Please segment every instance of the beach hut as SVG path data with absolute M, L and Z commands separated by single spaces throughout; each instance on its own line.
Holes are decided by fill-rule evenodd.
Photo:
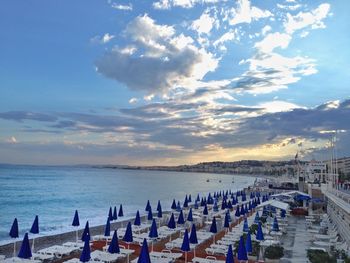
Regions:
M 228 251 L 226 257 L 226 261 L 224 262 L 229 263 L 234 263 L 234 258 L 233 251 L 231 243 L 228 248 Z
M 83 262 L 89 262 L 91 258 L 91 254 L 89 241 L 87 238 L 84 242 L 84 246 L 82 252 L 80 256 L 80 261 Z
M 37 214 L 32 225 L 31 230 L 30 228 L 30 233 L 35 234 L 33 235 L 38 234 L 39 234 L 39 221 L 38 216 Z M 34 245 L 35 239 L 33 236 L 32 246 L 32 250 L 34 253 Z
M 15 257 L 16 253 L 16 238 L 20 237 L 19 236 L 19 231 L 17 218 L 15 218 L 11 227 L 9 234 L 10 237 L 15 239 L 14 244 L 14 252 L 13 256 Z
M 185 251 L 185 263 L 187 263 L 187 252 L 190 251 L 190 245 L 189 240 L 188 231 L 186 228 L 184 235 L 183 241 L 181 247 L 181 249 L 184 253 Z
M 138 258 L 138 259 L 137 263 L 151 263 L 150 257 L 148 249 L 148 247 L 146 239 L 144 239 L 143 242 L 140 254 Z
M 21 247 L 19 252 L 18 257 L 24 259 L 29 259 L 33 256 L 32 255 L 29 242 L 28 233 L 25 233 L 25 235 L 22 242 Z

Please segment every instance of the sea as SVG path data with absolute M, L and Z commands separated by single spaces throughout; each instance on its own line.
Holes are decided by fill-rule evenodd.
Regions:
M 88 219 L 90 226 L 106 224 L 109 208 L 123 204 L 124 219 L 135 217 L 137 209 L 141 214 L 146 214 L 145 208 L 148 199 L 155 211 L 158 200 L 161 202 L 163 211 L 169 210 L 173 199 L 179 200 L 182 204 L 186 194 L 191 194 L 194 199 L 199 193 L 201 197 L 211 192 L 230 189 L 234 191 L 239 190 L 252 184 L 256 178 L 242 175 L 236 175 L 158 171 L 102 168 L 80 167 L 74 166 L 70 167 L 14 165 L 0 165 L 0 245 L 12 242 L 8 234 L 15 217 L 19 222 L 20 240 L 24 233 L 29 231 L 36 215 L 38 215 L 40 232 L 38 236 L 55 234 L 74 230 L 71 224 L 76 208 L 79 213 L 81 228 L 83 228 Z

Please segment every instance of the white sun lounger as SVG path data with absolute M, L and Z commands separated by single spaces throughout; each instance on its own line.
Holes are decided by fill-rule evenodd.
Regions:
M 11 257 L 13 258 L 9 258 L 2 260 L 1 261 L 1 262 L 6 263 L 23 263 L 21 262 L 26 263 L 38 263 L 42 262 L 41 260 L 29 259 L 24 259 L 17 257 Z
M 125 255 L 119 253 L 114 253 L 114 254 L 98 250 L 96 250 L 91 253 L 91 259 L 94 261 L 101 261 L 107 263 L 114 262 L 121 258 L 125 257 Z
M 75 248 L 81 250 L 79 249 L 83 249 L 84 245 L 84 242 L 80 241 L 76 242 L 66 242 L 62 244 L 62 246 L 71 248 Z
M 65 255 L 68 255 L 72 253 L 72 252 L 77 250 L 77 248 L 66 247 L 57 245 L 55 245 L 53 246 L 39 250 L 40 251 L 37 251 L 38 254 L 53 255 L 60 258 Z
M 221 260 L 217 260 L 215 257 L 211 256 L 207 256 L 206 258 L 194 257 L 192 260 L 193 263 L 225 263 L 225 261 Z
M 176 253 L 172 252 L 169 250 L 162 250 L 162 252 L 155 252 L 157 251 L 150 252 L 150 256 L 157 258 L 168 258 L 174 260 L 175 260 L 182 257 L 183 254 L 181 253 Z
M 55 258 L 55 256 L 53 255 L 49 255 L 36 253 L 32 253 L 32 258 L 38 260 L 44 261 L 47 260 L 51 260 Z

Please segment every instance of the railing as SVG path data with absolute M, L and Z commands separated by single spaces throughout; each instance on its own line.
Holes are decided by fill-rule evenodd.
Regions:
M 327 191 L 339 198 L 346 202 L 346 203 L 350 204 L 350 193 L 344 192 L 337 189 L 333 188 L 328 185 L 323 184 L 321 187 L 323 193 Z

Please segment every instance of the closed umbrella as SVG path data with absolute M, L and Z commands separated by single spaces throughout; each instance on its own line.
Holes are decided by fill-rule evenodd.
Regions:
M 157 209 L 158 212 L 161 208 L 161 205 L 160 200 L 158 200 Z
M 79 226 L 80 225 L 78 212 L 79 211 L 75 210 L 74 218 L 73 219 L 72 226 L 76 227 L 76 242 L 78 242 L 78 229 L 77 229 Z
M 162 208 L 160 205 L 159 208 L 157 212 L 157 216 L 159 220 L 159 226 L 160 228 L 161 220 L 162 216 L 163 218 L 162 212 Z
M 32 225 L 31 230 L 30 228 L 30 233 L 35 234 L 39 234 L 39 221 L 38 216 L 37 214 Z M 32 250 L 34 253 L 34 242 L 35 238 L 33 236 L 32 246 Z
M 184 215 L 183 217 L 183 212 L 181 209 L 177 222 L 177 224 L 181 224 L 181 225 L 185 224 Z
M 148 247 L 146 239 L 144 239 L 143 242 L 141 250 L 137 263 L 151 263 L 150 257 L 148 249 Z
M 141 220 L 139 211 L 137 210 L 136 216 L 134 221 L 134 225 L 136 226 L 140 226 L 141 224 Z
M 145 209 L 145 211 L 149 211 L 150 207 L 151 207 L 150 202 L 148 199 Z
M 230 226 L 229 219 L 229 213 L 226 212 L 225 214 L 224 223 L 224 228 L 226 228 L 226 232 L 227 232 Z
M 113 218 L 112 207 L 109 208 L 108 217 L 110 221 L 113 221 Z
M 189 194 L 188 201 L 190 204 L 192 201 L 192 199 L 191 194 Z
M 104 235 L 106 238 L 106 244 L 107 246 L 107 242 L 109 235 L 110 237 L 110 221 L 108 217 L 107 220 L 105 227 Z
M 238 205 L 236 209 L 235 216 L 237 218 L 239 218 L 241 214 L 240 212 L 239 205 Z
M 246 248 L 245 248 L 243 236 L 241 236 L 239 241 L 237 257 L 239 261 L 247 261 L 248 259 Z
M 259 212 L 257 212 L 255 216 L 254 223 L 257 224 L 261 221 L 260 220 Z
M 280 232 L 279 227 L 277 217 L 274 217 L 274 219 L 272 227 L 272 231 L 278 232 L 279 230 Z
M 171 209 L 174 210 L 176 209 L 176 202 L 174 198 L 171 206 Z
M 82 235 L 81 240 L 83 241 L 88 240 L 89 242 L 90 238 L 89 223 L 88 221 L 87 221 Z
M 29 242 L 28 233 L 25 233 L 24 239 L 23 239 L 20 250 L 18 256 L 20 258 L 26 259 L 30 259 L 32 256 L 32 255 Z
M 229 263 L 234 263 L 234 258 L 233 251 L 231 243 L 228 248 L 228 251 L 226 257 L 226 261 L 224 262 Z
M 14 220 L 11 228 L 9 234 L 10 237 L 15 239 L 19 237 L 19 231 L 17 218 L 14 219 Z M 13 256 L 15 257 L 16 253 L 16 239 L 14 242 L 14 252 Z
M 256 235 L 256 240 L 261 241 L 265 240 L 264 239 L 264 237 L 262 229 L 261 222 L 259 222 L 258 225 L 258 227 Z
M 149 234 L 149 236 L 152 240 L 152 252 L 153 250 L 153 239 L 154 239 L 158 238 L 158 234 L 157 227 L 155 219 L 153 219 Z
M 80 257 L 80 261 L 83 262 L 89 262 L 91 258 L 91 254 L 89 241 L 87 238 L 84 242 L 84 246 Z
M 118 217 L 123 217 L 124 216 L 123 211 L 123 207 L 121 203 L 119 209 L 118 213 Z
M 169 220 L 167 225 L 169 229 L 174 229 L 176 228 L 176 224 L 174 215 L 173 212 Z M 171 236 L 170 234 L 170 242 L 171 240 L 172 234 Z
M 133 242 L 133 236 L 131 222 L 128 222 L 127 226 L 123 239 L 123 241 L 127 243 L 128 244 L 128 248 L 129 248 L 129 244 Z
M 245 245 L 247 253 L 252 253 L 252 245 L 251 236 L 250 232 L 248 232 L 246 237 L 246 241 Z
M 150 221 L 153 220 L 153 216 L 152 209 L 153 208 L 149 207 L 147 219 L 148 220 Z
M 199 201 L 195 200 L 194 208 L 197 209 L 199 208 L 198 202 Z
M 118 218 L 117 214 L 117 210 L 116 206 L 114 206 L 113 215 L 113 220 L 117 220 Z
M 205 204 L 203 212 L 203 215 L 208 215 L 208 209 L 206 204 Z
M 213 217 L 211 226 L 210 227 L 210 232 L 213 233 L 213 241 L 215 244 L 215 235 L 218 231 L 217 230 L 216 219 L 217 218 Z
M 188 198 L 186 194 L 183 206 L 185 208 L 189 207 L 188 206 Z
M 118 253 L 119 255 L 120 251 L 118 240 L 117 230 L 115 230 L 110 244 L 108 248 L 108 252 L 112 254 Z
M 180 212 L 181 210 L 181 205 L 179 200 L 176 207 L 176 211 Z
M 184 253 L 185 251 L 185 263 L 187 263 L 187 252 L 190 251 L 190 245 L 189 240 L 188 231 L 186 228 L 184 235 L 183 241 L 181 247 L 181 249 Z
M 194 245 L 198 244 L 198 240 L 196 231 L 196 227 L 195 224 L 192 224 L 191 232 L 190 235 L 189 240 L 190 244 L 194 244 Z M 195 247 L 194 249 L 194 258 L 195 256 Z
M 248 231 L 249 233 L 249 227 L 248 222 L 246 217 L 244 220 L 243 228 L 243 232 L 247 233 Z
M 187 218 L 187 221 L 192 222 L 193 222 L 193 217 L 192 208 L 190 208 Z

